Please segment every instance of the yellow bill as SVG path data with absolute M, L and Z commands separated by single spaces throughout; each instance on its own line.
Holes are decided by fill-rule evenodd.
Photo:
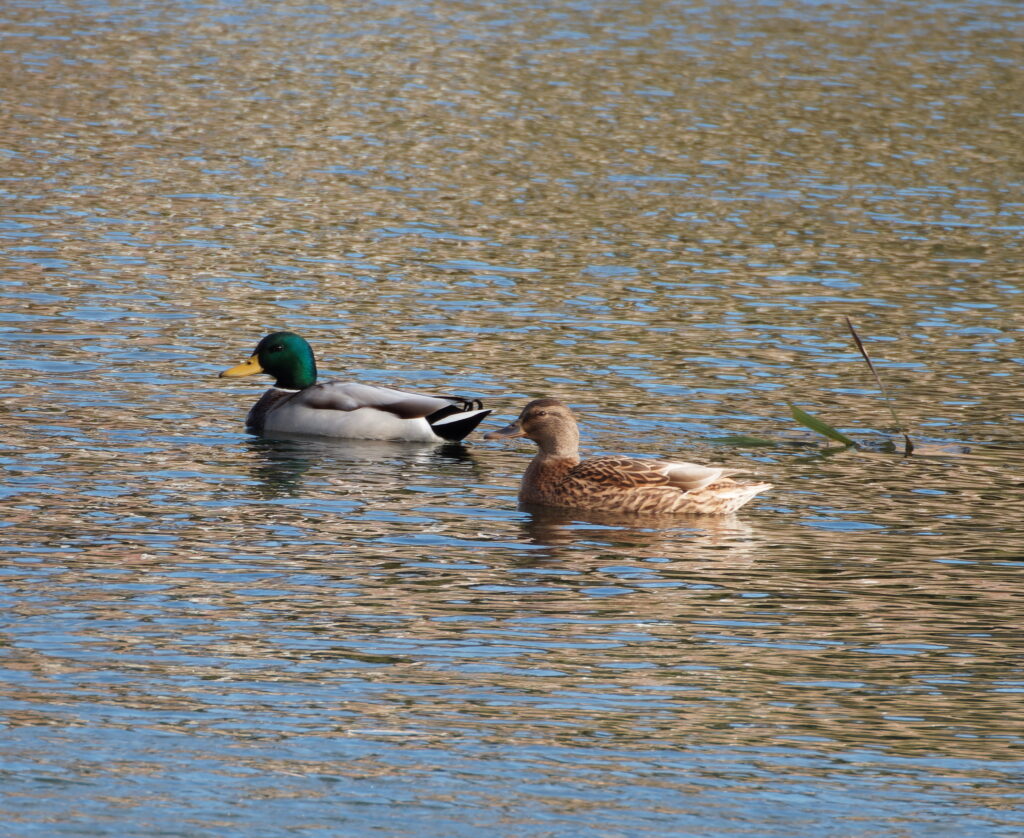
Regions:
M 244 362 L 231 368 L 224 370 L 218 376 L 231 378 L 236 377 L 243 377 L 264 372 L 257 355 L 254 355 Z

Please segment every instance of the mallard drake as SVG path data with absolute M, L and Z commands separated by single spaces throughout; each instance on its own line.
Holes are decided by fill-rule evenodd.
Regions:
M 220 377 L 239 377 L 262 373 L 272 376 L 276 380 L 250 410 L 245 424 L 255 433 L 285 433 L 363 439 L 429 442 L 459 441 L 465 438 L 491 411 L 483 408 L 479 400 L 421 395 L 388 388 L 351 382 L 331 381 L 317 383 L 317 371 L 313 350 L 307 341 L 295 333 L 282 331 L 269 334 L 261 340 L 248 360 L 220 373 Z
M 486 433 L 484 439 L 528 437 L 539 445 L 539 451 L 524 473 L 518 497 L 522 503 L 619 513 L 720 515 L 734 512 L 760 492 L 772 488 L 770 483 L 746 483 L 733 481 L 728 477 L 741 471 L 674 461 L 637 459 L 616 455 L 602 456 L 582 461 L 579 456 L 579 434 L 576 418 L 567 405 L 557 399 L 545 398 L 532 401 L 523 409 L 518 419 L 502 429 Z

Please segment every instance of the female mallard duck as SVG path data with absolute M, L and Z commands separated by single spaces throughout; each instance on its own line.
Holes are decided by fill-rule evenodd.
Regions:
M 329 381 L 318 384 L 314 354 L 308 342 L 292 332 L 275 332 L 263 338 L 248 361 L 221 372 L 219 377 L 240 377 L 264 372 L 276 379 L 274 384 L 248 412 L 246 426 L 257 433 L 287 433 L 362 439 L 429 442 L 459 441 L 468 435 L 491 411 L 483 408 L 479 401 L 453 397 L 434 397 L 352 382 Z
M 521 503 L 574 508 L 584 510 L 644 514 L 691 514 L 718 515 L 734 512 L 760 492 L 772 488 L 770 483 L 739 483 L 728 478 L 740 470 L 709 467 L 683 462 L 635 459 L 615 454 L 581 461 L 578 453 L 579 437 L 576 419 L 569 407 L 555 398 L 533 400 L 524 408 L 518 419 L 506 427 L 486 434 L 485 439 L 528 437 L 539 445 L 539 451 L 525 472 L 518 495 Z

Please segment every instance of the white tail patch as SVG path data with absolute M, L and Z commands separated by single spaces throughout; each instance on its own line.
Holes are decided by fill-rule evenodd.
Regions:
M 432 423 L 434 427 L 456 422 L 461 422 L 481 414 L 486 415 L 492 411 L 486 410 L 480 410 L 461 412 L 455 413 Z

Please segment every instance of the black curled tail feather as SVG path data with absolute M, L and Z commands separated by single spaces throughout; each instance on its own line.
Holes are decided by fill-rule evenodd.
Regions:
M 447 400 L 453 403 L 449 406 L 460 412 L 467 412 L 483 410 L 483 404 L 481 399 L 470 399 L 460 396 L 448 395 L 434 396 Z M 436 414 L 440 415 L 449 408 L 441 408 Z M 427 417 L 429 422 L 431 417 Z

